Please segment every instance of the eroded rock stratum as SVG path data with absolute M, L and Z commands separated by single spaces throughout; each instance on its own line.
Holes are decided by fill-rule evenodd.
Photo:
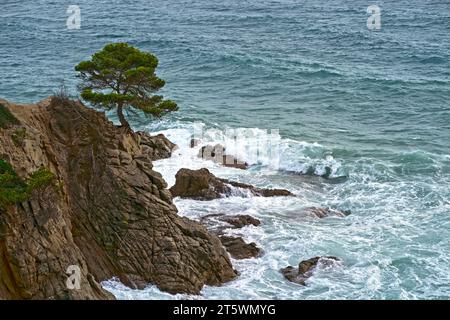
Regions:
M 152 169 L 152 159 L 163 157 L 173 146 L 161 137 L 150 137 L 144 134 L 125 133 L 106 119 L 105 115 L 85 107 L 81 103 L 47 99 L 35 105 L 16 105 L 0 99 L 0 101 L 21 123 L 0 129 L 0 157 L 9 162 L 20 176 L 24 178 L 41 167 L 47 168 L 56 175 L 57 186 L 34 191 L 29 200 L 0 210 L 0 299 L 109 299 L 114 297 L 98 284 L 102 281 L 116 276 L 129 287 L 142 288 L 149 283 L 157 285 L 160 289 L 173 293 L 199 293 L 204 284 L 219 285 L 234 278 L 236 274 L 219 239 L 198 223 L 178 216 L 169 191 L 161 175 Z M 79 266 L 82 274 L 80 290 L 69 290 L 66 285 L 66 270 L 71 265 Z

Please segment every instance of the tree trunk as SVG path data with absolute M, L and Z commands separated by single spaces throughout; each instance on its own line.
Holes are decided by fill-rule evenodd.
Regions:
M 123 129 L 126 131 L 131 131 L 131 128 L 123 113 L 123 103 L 119 103 L 117 108 L 117 112 L 119 120 Z

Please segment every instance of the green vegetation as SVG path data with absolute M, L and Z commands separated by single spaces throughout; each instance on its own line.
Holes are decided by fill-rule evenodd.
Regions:
M 27 187 L 28 193 L 30 193 L 34 191 L 53 184 L 55 177 L 55 175 L 49 170 L 45 168 L 41 168 L 31 174 L 27 182 Z
M 81 95 L 83 99 L 96 105 L 108 109 L 116 108 L 119 120 L 121 124 L 124 128 L 129 129 L 129 125 L 123 113 L 124 109 L 129 107 L 141 110 L 145 113 L 153 116 L 160 117 L 170 112 L 178 110 L 177 104 L 170 100 L 164 100 L 162 96 L 153 95 L 165 85 L 165 81 L 157 77 L 155 73 L 158 64 L 158 60 L 153 54 L 141 51 L 125 43 L 114 43 L 106 45 L 103 49 L 92 56 L 91 60 L 80 62 L 75 68 L 83 82 L 81 88 L 82 92 Z
M 50 171 L 48 169 L 42 168 L 33 173 L 26 181 L 19 177 L 10 164 L 4 160 L 0 158 L 0 209 L 4 209 L 8 206 L 28 200 L 32 192 L 53 184 L 56 176 Z
M 16 125 L 20 123 L 17 118 L 15 118 L 12 114 L 4 105 L 0 104 L 0 128 L 5 129 L 11 125 Z
M 0 159 L 0 208 L 4 208 L 9 205 L 22 202 L 26 200 L 28 196 L 28 190 L 27 185 L 16 173 L 13 169 L 11 165 L 4 160 Z

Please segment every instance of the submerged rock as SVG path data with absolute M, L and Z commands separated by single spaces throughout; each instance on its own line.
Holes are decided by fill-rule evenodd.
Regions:
M 212 232 L 217 235 L 222 235 L 226 229 L 237 229 L 242 228 L 249 225 L 258 226 L 262 223 L 257 219 L 248 215 L 236 215 L 214 214 L 210 214 L 202 217 L 199 221 L 209 229 Z
M 257 219 L 249 215 L 234 215 L 232 216 L 222 216 L 221 220 L 228 223 L 236 228 L 242 228 L 249 225 L 258 226 L 262 223 Z
M 262 250 L 254 243 L 246 243 L 242 237 L 220 236 L 219 238 L 226 249 L 234 259 L 243 259 L 254 258 L 258 257 L 262 255 Z
M 258 226 L 262 223 L 257 219 L 249 215 L 237 215 L 215 214 L 208 214 L 210 215 L 203 216 L 200 221 L 203 223 L 207 223 L 211 220 L 215 220 L 220 222 L 224 222 L 230 225 L 234 228 L 242 228 L 249 225 Z
M 332 216 L 337 217 L 345 217 L 351 213 L 350 211 L 341 211 L 329 208 L 310 207 L 305 209 L 305 213 L 306 212 L 318 218 L 323 218 Z
M 319 264 L 326 266 L 330 266 L 339 261 L 341 261 L 337 258 L 332 256 L 326 256 L 322 257 L 316 257 L 306 260 L 300 262 L 298 268 L 293 267 L 289 266 L 280 270 L 284 277 L 290 281 L 301 285 L 305 285 L 305 281 L 312 276 L 314 271 Z
M 226 167 L 229 167 L 246 170 L 249 167 L 247 163 L 239 160 L 233 156 L 226 154 L 226 148 L 218 143 L 217 145 L 213 146 L 209 145 L 201 147 L 199 152 L 198 157 L 202 158 L 206 160 L 210 160 L 220 164 Z M 192 146 L 192 140 L 191 143 Z
M 198 200 L 210 200 L 233 195 L 242 195 L 246 194 L 254 196 L 272 197 L 273 196 L 293 196 L 293 194 L 287 190 L 281 189 L 262 189 L 246 184 L 240 183 L 218 178 L 211 173 L 205 168 L 197 170 L 192 170 L 183 168 L 178 171 L 176 175 L 176 184 L 169 189 L 173 197 L 191 198 Z
M 18 120 L 25 133 L 20 145 L 13 141 L 15 126 L 0 129 L 0 157 L 9 162 L 20 177 L 24 178 L 41 167 L 47 168 L 56 176 L 57 186 L 49 191 L 33 193 L 26 202 L 14 204 L 0 210 L 0 299 L 114 299 L 112 295 L 98 284 L 102 281 L 117 277 L 126 285 L 133 288 L 143 288 L 149 283 L 171 293 L 199 294 L 204 285 L 218 285 L 237 277 L 229 258 L 219 239 L 207 231 L 201 224 L 179 216 L 166 183 L 160 174 L 152 170 L 152 160 L 169 156 L 173 145 L 162 136 L 150 137 L 143 133 L 127 133 L 114 126 L 104 115 L 77 102 L 66 102 L 54 99 L 31 105 L 16 105 L 3 100 L 0 101 Z M 70 266 L 79 267 L 81 279 L 80 291 L 67 289 L 67 271 Z

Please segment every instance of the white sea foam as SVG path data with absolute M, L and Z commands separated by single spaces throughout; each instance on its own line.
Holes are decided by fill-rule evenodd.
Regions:
M 154 132 L 163 134 L 179 146 L 171 159 L 155 163 L 156 168 L 161 172 L 171 186 L 174 182 L 174 176 L 178 169 L 183 167 L 193 169 L 205 167 L 224 175 L 232 175 L 236 173 L 236 169 L 225 168 L 208 160 L 198 158 L 199 151 L 202 146 L 221 144 L 226 148 L 226 153 L 235 157 L 240 161 L 245 162 L 251 165 L 264 168 L 266 175 L 271 172 L 282 171 L 304 174 L 313 174 L 319 176 L 327 175 L 331 177 L 337 177 L 345 175 L 341 163 L 334 158 L 329 150 L 317 143 L 301 142 L 289 139 L 282 139 L 276 130 L 264 130 L 256 128 L 242 128 L 234 130 L 220 130 L 216 128 L 206 129 L 203 123 L 190 123 L 186 124 L 178 122 L 172 125 L 176 128 Z M 200 137 L 198 146 L 190 148 L 191 137 Z M 235 134 L 238 138 L 234 138 L 231 134 Z
M 194 169 L 206 167 L 217 176 L 252 184 L 261 187 L 286 188 L 294 192 L 298 197 L 278 197 L 272 198 L 254 197 L 238 192 L 233 196 L 209 201 L 198 201 L 187 199 L 173 199 L 181 215 L 196 220 L 211 213 L 248 214 L 262 220 L 261 226 L 229 230 L 228 234 L 243 236 L 246 241 L 255 242 L 264 251 L 264 255 L 258 259 L 233 260 L 233 265 L 241 274 L 237 279 L 219 287 L 205 286 L 200 296 L 172 295 L 160 291 L 153 285 L 141 291 L 128 289 L 116 281 L 106 281 L 103 285 L 121 299 L 339 299 L 414 299 L 426 297 L 450 297 L 450 260 L 447 250 L 449 246 L 448 191 L 449 177 L 440 173 L 412 182 L 398 178 L 399 166 L 406 165 L 400 161 L 382 162 L 362 157 L 344 165 L 352 169 L 349 180 L 343 184 L 325 184 L 319 180 L 306 180 L 301 176 L 289 174 L 283 171 L 306 172 L 309 165 L 314 166 L 316 174 L 321 175 L 325 167 L 331 167 L 336 175 L 341 175 L 342 166 L 327 149 L 319 144 L 280 139 L 280 170 L 275 170 L 264 157 L 258 160 L 245 156 L 243 146 L 236 147 L 218 130 L 208 130 L 199 146 L 190 149 L 189 144 L 192 134 L 201 124 L 165 123 L 166 129 L 160 131 L 179 146 L 172 158 L 154 162 L 155 170 L 161 172 L 170 185 L 174 185 L 176 172 L 183 167 Z M 321 255 L 332 255 L 341 258 L 342 264 L 329 268 L 317 270 L 304 287 L 286 281 L 278 269 L 291 265 L 297 265 L 299 261 Z M 253 165 L 248 171 L 225 167 L 197 157 L 200 145 L 222 143 L 230 151 Z M 345 218 L 334 218 L 318 219 L 304 213 L 303 209 L 310 206 L 328 206 L 340 209 L 350 209 L 353 213 Z M 429 165 L 437 165 L 432 160 Z

